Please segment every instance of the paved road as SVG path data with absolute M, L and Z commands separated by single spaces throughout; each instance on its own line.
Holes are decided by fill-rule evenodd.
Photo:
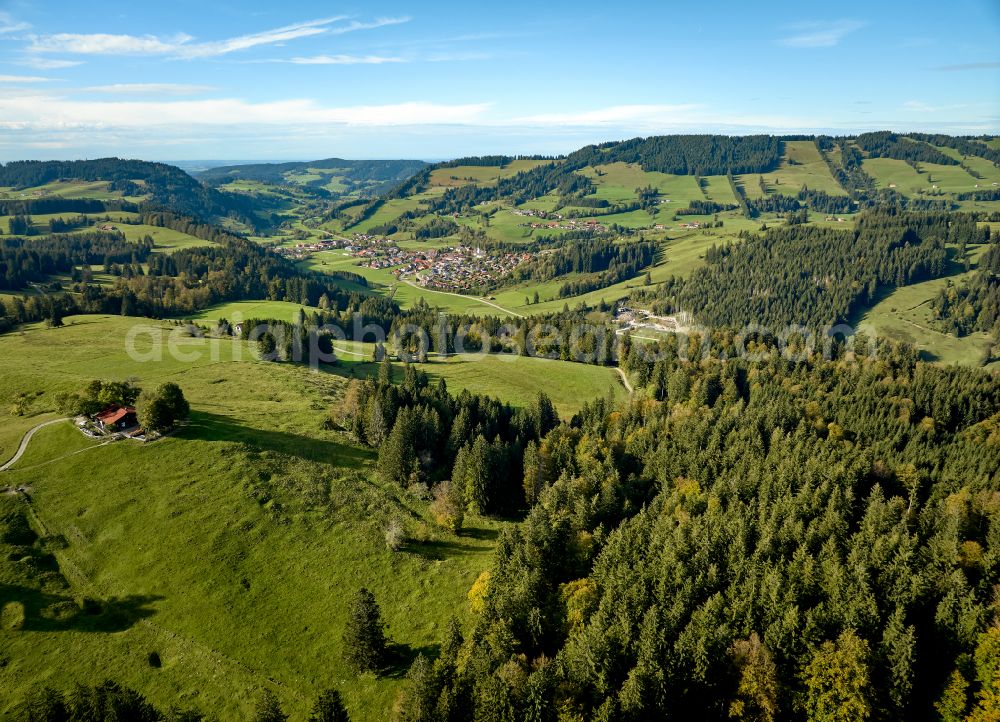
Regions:
M 519 318 L 525 318 L 524 315 L 503 307 L 486 299 L 479 297 L 450 292 L 441 291 L 434 289 L 426 289 L 406 279 L 400 279 L 405 283 L 416 289 L 429 294 L 439 294 L 450 295 L 482 303 Z
M 24 436 L 17 451 L 14 456 L 0 467 L 0 471 L 4 471 L 15 464 L 22 456 L 35 432 L 44 427 L 67 420 L 63 418 L 58 418 L 38 425 L 30 429 Z

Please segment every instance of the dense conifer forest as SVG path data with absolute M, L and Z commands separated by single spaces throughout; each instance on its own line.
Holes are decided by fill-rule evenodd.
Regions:
M 885 349 L 873 360 L 790 361 L 775 353 L 764 362 L 666 362 L 668 392 L 661 402 L 637 401 L 618 409 L 601 399 L 524 449 L 523 494 L 507 491 L 502 498 L 532 503 L 523 524 L 504 533 L 491 568 L 469 592 L 477 620 L 463 638 L 446 637 L 437 661 L 414 664 L 401 719 L 453 720 L 662 719 L 938 719 L 938 710 L 994 715 L 997 684 L 995 532 L 1000 526 L 994 491 L 1000 462 L 997 381 L 986 373 L 929 367 L 902 350 Z M 479 505 L 478 489 L 461 485 L 471 463 L 488 465 L 494 454 L 484 436 L 456 461 L 448 492 L 453 504 Z
M 940 276 L 948 259 L 947 244 L 990 243 L 990 229 L 978 226 L 972 217 L 955 214 L 873 211 L 860 216 L 853 231 L 798 225 L 781 226 L 729 246 L 711 249 L 706 255 L 707 265 L 695 271 L 688 279 L 671 279 L 655 290 L 641 292 L 638 297 L 651 299 L 662 312 L 696 308 L 695 316 L 705 324 L 738 326 L 755 322 L 773 328 L 795 323 L 813 328 L 849 322 L 858 309 L 870 303 L 880 287 L 902 286 Z

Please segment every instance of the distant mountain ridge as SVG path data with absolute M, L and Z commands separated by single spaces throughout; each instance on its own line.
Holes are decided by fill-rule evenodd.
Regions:
M 251 225 L 255 224 L 253 204 L 246 198 L 230 194 L 224 194 L 203 184 L 176 166 L 148 161 L 111 157 L 102 159 L 67 161 L 13 161 L 0 165 L 0 185 L 18 189 L 36 188 L 61 180 L 103 181 L 108 183 L 108 190 L 125 196 L 145 197 L 141 204 L 149 209 L 161 209 L 207 221 L 220 217 L 230 217 Z
M 350 160 L 338 158 L 328 158 L 319 160 L 228 165 L 193 173 L 195 177 L 207 185 L 216 186 L 238 180 L 275 184 L 290 184 L 323 191 L 335 195 L 351 192 L 366 192 L 373 195 L 408 179 L 430 164 L 420 160 Z

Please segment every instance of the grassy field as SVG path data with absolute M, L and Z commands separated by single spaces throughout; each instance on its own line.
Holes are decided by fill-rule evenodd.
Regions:
M 704 189 L 707 199 L 722 204 L 737 204 L 738 201 L 727 176 L 716 175 L 702 177 L 705 184 Z
M 32 224 L 40 233 L 48 233 L 50 229 L 49 223 L 52 218 L 68 219 L 83 215 L 90 219 L 111 217 L 113 223 L 125 218 L 132 219 L 139 217 L 136 212 L 113 212 L 89 213 L 83 214 L 66 212 L 46 214 L 31 214 Z M 5 233 L 10 233 L 10 216 L 0 216 L 0 228 Z M 84 228 L 77 231 L 88 231 L 92 228 Z
M 372 228 L 396 220 L 399 216 L 408 211 L 416 211 L 421 208 L 425 196 L 418 194 L 413 196 L 401 199 L 395 199 L 387 201 L 369 218 L 350 228 L 349 233 L 365 233 Z
M 946 193 L 970 192 L 976 189 L 977 183 L 981 189 L 989 185 L 990 180 L 998 180 L 993 173 L 988 176 L 989 180 L 976 179 L 960 166 L 925 163 L 919 163 L 920 173 L 902 160 L 882 158 L 870 158 L 863 161 L 863 169 L 875 179 L 879 187 L 893 187 L 903 195 L 912 196 L 940 191 Z
M 69 199 L 90 198 L 102 200 L 122 199 L 123 195 L 117 191 L 110 191 L 108 187 L 109 183 L 105 181 L 64 180 L 66 181 L 54 181 L 44 185 L 16 190 L 8 188 L 0 189 L 0 199 L 29 199 L 50 196 L 56 196 Z M 126 197 L 127 200 L 138 200 L 140 197 Z
M 705 200 L 705 195 L 699 187 L 694 176 L 679 176 L 656 172 L 644 171 L 639 165 L 618 162 L 585 168 L 579 174 L 590 177 L 596 187 L 595 197 L 607 200 L 611 203 L 636 200 L 635 190 L 642 187 L 651 186 L 657 189 L 663 198 L 671 201 L 671 209 L 685 206 L 691 199 Z
M 180 383 L 192 406 L 191 424 L 172 437 L 147 445 L 127 441 L 95 446 L 67 424 L 42 429 L 15 468 L 0 475 L 0 484 L 30 485 L 34 507 L 49 536 L 65 540 L 56 555 L 75 596 L 102 600 L 103 614 L 56 622 L 39 615 L 32 605 L 22 630 L 0 629 L 4 665 L 0 665 L 0 718 L 38 681 L 65 688 L 77 681 L 96 682 L 109 676 L 138 689 L 163 708 L 178 701 L 223 719 L 247 719 L 262 688 L 274 690 L 293 719 L 302 719 L 316 694 L 327 685 L 342 689 L 355 720 L 384 720 L 399 688 L 406 664 L 419 652 L 431 653 L 450 614 L 465 617 L 465 592 L 488 561 L 497 524 L 473 518 L 470 531 L 459 538 L 430 528 L 424 503 L 379 483 L 369 471 L 373 455 L 322 424 L 344 381 L 337 375 L 254 361 L 244 343 L 225 340 L 177 339 L 183 350 L 202 354 L 197 361 L 138 362 L 126 355 L 123 341 L 133 324 L 144 325 L 144 351 L 157 339 L 163 344 L 173 326 L 136 319 L 90 316 L 69 318 L 65 329 L 30 328 L 0 337 L 5 372 L 0 383 L 0 399 L 8 407 L 17 393 L 31 393 L 28 416 L 2 418 L 0 439 L 17 439 L 25 429 L 51 417 L 55 392 L 74 390 L 90 379 L 135 377 L 146 386 L 168 379 Z M 348 595 L 363 583 L 375 592 L 397 649 L 397 664 L 387 677 L 353 676 L 340 661 L 340 642 Z M 394 554 L 387 549 L 382 534 L 389 518 L 398 518 L 411 535 L 423 539 Z M 146 663 L 152 650 L 163 660 L 160 669 Z M 8 588 L 0 607 L 19 596 Z
M 431 379 L 443 377 L 452 393 L 466 388 L 470 392 L 494 396 L 515 405 L 524 406 L 532 402 L 540 391 L 550 396 L 562 418 L 567 419 L 587 402 L 599 397 L 611 395 L 618 400 L 624 398 L 626 393 L 617 372 L 611 368 L 539 358 L 492 355 L 451 356 L 444 360 L 435 359 L 422 366 Z
M 148 235 L 154 240 L 154 251 L 168 253 L 187 248 L 215 245 L 212 241 L 200 239 L 176 230 L 156 226 L 121 224 L 118 228 L 123 232 L 128 240 L 137 241 Z
M 430 354 L 428 362 L 417 366 L 427 373 L 431 383 L 442 377 L 453 394 L 465 390 L 494 397 L 516 406 L 529 406 L 541 391 L 549 395 L 562 418 L 566 421 L 587 402 L 610 394 L 616 399 L 623 399 L 626 393 L 618 374 L 613 368 L 556 360 L 500 354 L 473 354 L 444 357 Z M 346 341 L 335 344 L 345 375 L 362 378 L 377 374 L 378 366 L 371 361 L 375 344 Z M 402 366 L 396 362 L 393 373 L 402 378 Z
M 776 172 L 764 174 L 766 183 L 776 191 L 793 196 L 805 185 L 814 190 L 820 190 L 832 195 L 845 195 L 846 193 L 833 176 L 824 162 L 814 141 L 785 141 L 785 153 Z
M 126 212 L 94 213 L 81 214 L 62 212 L 64 213 L 40 214 L 32 215 L 33 226 L 42 234 L 50 233 L 49 222 L 55 218 L 69 219 L 84 215 L 92 219 L 102 219 L 109 217 L 116 228 L 125 234 L 126 240 L 137 241 L 148 235 L 153 238 L 156 251 L 168 253 L 185 248 L 213 245 L 211 241 L 203 240 L 176 230 L 155 226 L 120 222 L 124 219 L 134 220 L 138 217 L 138 213 Z M 0 216 L 0 232 L 10 233 L 10 216 Z M 95 225 L 72 230 L 71 233 L 91 232 L 95 230 Z
M 796 195 L 804 184 L 813 190 L 821 190 L 833 195 L 842 195 L 846 194 L 831 174 L 818 149 L 813 141 L 785 141 L 785 150 L 777 170 L 761 174 L 753 173 L 736 176 L 735 180 L 749 199 L 759 199 L 767 194 L 778 193 L 785 195 Z M 764 188 L 760 187 L 763 178 Z
M 440 168 L 431 172 L 429 185 L 433 187 L 448 188 L 471 184 L 482 185 L 492 185 L 496 183 L 498 178 L 507 178 L 532 168 L 552 162 L 553 161 L 523 159 L 512 161 L 503 167 L 497 166 L 459 166 L 448 168 Z
M 278 301 L 237 301 L 217 305 L 198 313 L 188 320 L 199 322 L 215 322 L 223 318 L 233 323 L 246 319 L 268 319 L 292 321 L 300 308 L 310 314 L 318 309 L 288 302 Z
M 62 180 L 58 180 L 44 185 L 17 189 L 5 187 L 0 189 L 0 199 L 25 200 L 50 197 L 69 198 L 92 198 L 103 201 L 116 200 L 124 200 L 136 203 L 145 200 L 147 196 L 127 196 L 118 191 L 108 190 L 108 181 Z M 145 181 L 137 181 L 141 186 Z
M 930 308 L 930 302 L 949 280 L 943 278 L 898 288 L 874 305 L 861 319 L 860 329 L 867 325 L 874 329 L 877 335 L 910 344 L 922 352 L 927 359 L 948 364 L 978 366 L 986 349 L 990 343 L 989 334 L 977 333 L 960 338 L 939 331 L 933 327 L 933 312 Z M 993 362 L 990 367 L 1000 368 L 1000 362 Z M 956 283 L 960 282 L 961 276 L 950 278 Z
M 987 333 L 975 333 L 960 338 L 937 330 L 934 326 L 934 314 L 930 303 L 949 282 L 958 285 L 969 278 L 974 271 L 959 273 L 895 289 L 870 308 L 860 319 L 859 326 L 868 325 L 873 328 L 876 334 L 913 345 L 928 359 L 947 364 L 978 366 L 991 341 Z M 972 246 L 967 255 L 974 270 L 986 246 Z M 1000 368 L 1000 362 L 994 361 L 989 368 Z

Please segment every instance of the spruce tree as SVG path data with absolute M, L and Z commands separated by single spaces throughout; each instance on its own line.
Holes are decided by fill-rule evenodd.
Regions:
M 373 594 L 363 586 L 356 594 L 349 611 L 348 620 L 343 637 L 344 653 L 345 661 L 358 673 L 378 670 L 385 664 L 387 645 L 380 610 Z
M 342 697 L 339 691 L 335 689 L 328 689 L 321 694 L 317 699 L 308 718 L 308 722 L 350 722 L 349 716 L 343 702 Z
M 389 385 L 392 381 L 392 364 L 383 348 L 378 373 L 378 381 L 379 385 Z
M 385 482 L 406 486 L 409 479 L 418 469 L 417 464 L 415 444 L 416 426 L 413 416 L 413 412 L 409 407 L 404 407 L 399 411 L 394 425 L 386 441 L 379 448 L 378 462 L 379 474 Z
M 284 722 L 288 719 L 288 715 L 284 713 L 276 696 L 271 690 L 264 689 L 258 701 L 255 709 L 254 722 Z

